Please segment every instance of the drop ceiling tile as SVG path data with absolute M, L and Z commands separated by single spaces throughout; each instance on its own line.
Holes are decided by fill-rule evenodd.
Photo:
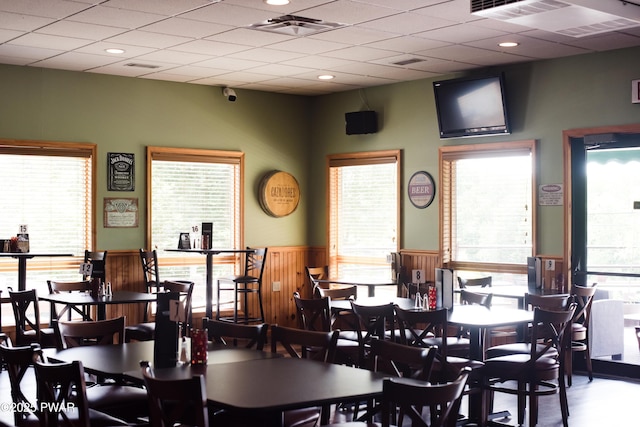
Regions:
M 256 47 L 265 46 L 293 39 L 294 37 L 282 34 L 275 33 L 245 28 L 238 28 L 207 37 L 208 40 L 226 43 L 233 43 Z
M 149 24 L 158 20 L 163 19 L 163 15 L 106 7 L 99 5 L 83 11 L 69 18 L 71 21 L 110 26 L 130 29 L 134 29 Z
M 549 58 L 557 56 L 568 56 L 585 53 L 585 50 L 577 47 L 542 40 L 524 36 L 520 34 L 515 34 L 508 37 L 509 41 L 519 42 L 519 46 L 511 48 L 502 48 L 498 44 L 506 39 L 502 37 L 485 39 L 467 43 L 468 46 L 474 47 L 527 57 L 530 59 L 538 59 Z
M 92 43 L 77 49 L 76 51 L 85 53 L 111 56 L 120 59 L 125 58 L 129 58 L 153 52 L 156 49 L 145 47 L 120 44 L 114 45 L 113 43 L 100 41 L 100 42 Z M 107 49 L 116 47 L 126 51 L 122 54 L 111 54 L 106 52 Z
M 38 29 L 34 31 L 37 33 L 85 39 L 96 41 L 111 37 L 121 33 L 126 30 L 116 27 L 69 21 L 59 21 Z
M 342 43 L 338 43 L 326 41 L 307 38 L 295 38 L 290 40 L 270 45 L 270 48 L 287 51 L 308 54 L 319 54 L 344 48 L 348 46 L 348 44 Z
M 5 12 L 0 13 L 0 28 L 11 30 L 24 31 L 32 31 L 54 22 L 53 19 Z
M 308 72 L 309 70 L 308 68 L 296 67 L 280 64 L 267 64 L 269 65 L 260 66 L 252 69 L 251 71 L 256 73 L 267 74 L 271 76 L 290 76 Z
M 420 15 L 412 13 L 401 13 L 396 15 L 391 16 L 370 21 L 360 24 L 361 27 L 370 28 L 374 28 L 391 33 L 408 35 L 422 32 L 438 28 L 455 25 L 455 21 L 450 21 L 434 17 Z
M 107 7 L 111 7 L 120 9 L 166 15 L 175 15 L 201 7 L 212 4 L 212 1 L 204 0 L 182 0 L 178 1 L 156 0 L 137 0 L 133 1 L 129 0 L 110 0 L 104 5 Z
M 266 65 L 264 62 L 236 59 L 225 57 L 218 57 L 197 63 L 198 66 L 207 67 L 217 68 L 232 71 L 241 71 L 253 68 L 260 66 Z
M 54 49 L 62 51 L 67 50 L 73 50 L 91 43 L 91 40 L 41 34 L 33 33 L 29 33 L 7 42 L 8 44 L 49 49 Z
M 153 62 L 153 61 L 177 64 L 190 64 L 210 59 L 208 55 L 197 54 L 184 52 L 165 50 L 159 50 L 146 54 L 137 56 L 136 59 Z
M 22 0 L 18 1 L 12 0 L 0 0 L 0 11 L 41 17 L 45 18 L 60 19 L 79 12 L 91 6 L 74 1 L 56 0 L 48 0 L 44 1 L 38 0 Z
M 467 58 L 481 56 L 490 52 L 488 50 L 476 48 L 468 46 L 459 45 L 452 45 L 443 47 L 416 52 L 414 52 L 420 55 L 449 60 L 456 60 L 460 58 Z
M 15 45 L 16 44 L 2 44 L 0 47 L 0 56 L 13 57 L 34 61 L 41 60 L 64 53 L 64 50 L 58 50 L 35 47 Z
M 104 41 L 116 44 L 121 43 L 131 45 L 147 47 L 159 49 L 167 48 L 186 43 L 191 41 L 194 39 L 172 35 L 167 35 L 144 31 L 132 30 L 107 39 Z
M 333 67 L 338 66 L 345 64 L 352 62 L 351 61 L 338 58 L 331 58 L 326 56 L 318 55 L 311 55 L 287 61 L 281 62 L 286 65 L 298 66 L 306 68 L 319 69 L 323 68 L 330 69 Z
M 249 49 L 247 46 L 238 45 L 234 44 L 217 42 L 208 40 L 196 40 L 172 47 L 170 50 L 180 51 L 201 54 L 212 56 L 218 56 L 227 55 Z
M 246 27 L 261 21 L 279 16 L 279 12 L 275 11 L 274 12 L 266 11 L 224 3 L 216 3 L 200 9 L 182 14 L 180 17 L 195 20 L 242 27 Z
M 268 5 L 262 1 L 250 0 L 224 0 L 225 3 L 232 5 L 253 8 L 278 13 L 279 15 L 292 14 L 296 14 L 301 11 L 308 9 L 308 8 L 332 2 L 334 0 L 299 0 L 291 1 L 288 5 L 278 6 Z
M 361 45 L 398 37 L 398 34 L 381 31 L 374 29 L 357 26 L 348 26 L 333 30 L 319 33 L 308 36 L 307 38 L 343 43 L 347 40 L 349 44 L 356 45 Z
M 403 11 L 407 11 L 421 8 L 440 3 L 444 0 L 395 0 L 391 1 L 387 0 L 368 0 L 364 3 L 371 4 L 394 9 Z M 357 4 L 360 0 L 354 0 Z
M 470 24 L 466 25 L 458 24 L 447 27 L 440 28 L 416 34 L 416 36 L 422 37 L 433 40 L 452 43 L 462 43 L 502 36 L 508 34 L 507 32 L 482 27 L 478 27 Z
M 394 55 L 393 51 L 372 48 L 365 46 L 355 46 L 324 53 L 324 56 L 346 59 L 356 61 L 367 61 L 374 60 Z
M 251 60 L 255 60 L 272 63 L 277 63 L 291 60 L 305 56 L 305 54 L 265 48 L 259 49 L 250 49 L 229 55 L 230 57 L 235 58 Z
M 423 8 L 415 9 L 411 12 L 421 15 L 434 17 L 460 23 L 468 23 L 485 19 L 471 14 L 470 7 L 470 0 L 453 0 L 451 1 L 436 2 L 438 3 Z
M 356 24 L 369 21 L 387 16 L 390 13 L 396 13 L 395 10 L 370 4 L 346 0 L 337 0 L 317 7 L 313 7 L 306 10 L 303 16 L 310 18 L 319 19 L 323 20 L 348 24 Z
M 195 79 L 206 78 L 222 74 L 227 74 L 229 70 L 216 69 L 208 67 L 204 67 L 193 65 L 188 65 L 186 66 L 181 66 L 171 69 L 170 71 L 172 74 L 185 76 L 190 78 L 189 80 Z
M 412 36 L 401 36 L 368 44 L 365 46 L 369 47 L 393 51 L 409 53 L 449 45 L 452 43 L 435 40 L 430 40 L 427 38 Z
M 25 34 L 24 32 L 20 31 L 4 29 L 0 29 L 0 43 L 3 43 L 18 37 Z
M 112 58 L 101 55 L 97 55 L 75 52 L 69 52 L 37 62 L 38 63 L 32 64 L 39 67 L 61 69 L 75 71 L 82 71 L 111 64 L 111 63 L 119 61 L 119 58 Z
M 157 33 L 171 35 L 194 38 L 204 38 L 219 33 L 231 30 L 235 27 L 232 26 L 176 17 L 172 17 L 167 19 L 163 20 L 141 27 L 142 30 Z

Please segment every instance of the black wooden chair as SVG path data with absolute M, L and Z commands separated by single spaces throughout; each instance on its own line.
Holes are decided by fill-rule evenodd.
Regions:
M 39 303 L 36 289 L 30 289 L 22 291 L 9 291 L 9 296 L 14 315 L 16 332 L 16 346 L 25 346 L 34 343 L 40 344 L 43 348 L 56 346 L 55 332 L 52 327 L 43 328 L 41 325 Z
M 209 418 L 207 404 L 206 384 L 202 374 L 185 379 L 165 379 L 157 377 L 148 362 L 142 360 L 141 365 L 144 383 L 147 390 L 149 410 L 149 427 L 165 427 L 177 425 L 188 425 L 194 427 L 209 427 Z
M 95 278 L 100 279 L 102 283 L 106 283 L 106 271 L 107 251 L 93 251 L 85 250 L 84 259 L 84 263 L 90 263 L 92 266 L 92 270 L 91 275 L 83 275 L 83 280 L 90 280 Z

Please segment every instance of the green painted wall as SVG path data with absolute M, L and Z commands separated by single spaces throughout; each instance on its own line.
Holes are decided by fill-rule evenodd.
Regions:
M 276 169 L 287 171 L 298 178 L 302 194 L 306 193 L 308 185 L 306 167 L 309 138 L 309 98 L 253 91 L 237 90 L 238 100 L 233 103 L 226 100 L 218 87 L 23 67 L 0 66 L 0 138 L 26 139 L 96 143 L 98 147 L 97 249 L 136 249 L 145 245 L 145 149 L 147 145 L 233 150 L 245 152 L 245 243 L 249 245 L 305 245 L 307 240 L 306 231 L 307 201 L 303 199 L 295 213 L 283 218 L 274 218 L 265 214 L 260 207 L 257 196 L 260 179 L 266 172 Z M 102 205 L 104 197 L 138 197 L 141 205 L 139 229 L 102 228 Z M 136 188 L 134 192 L 108 192 L 106 188 L 106 152 L 134 152 L 136 161 Z
M 439 140 L 432 86 L 433 80 L 421 80 L 329 95 L 314 99 L 312 107 L 311 181 L 309 185 L 313 193 L 324 194 L 326 184 L 325 167 L 326 155 L 331 153 L 394 149 L 403 149 L 403 204 L 401 248 L 437 250 L 439 246 L 438 226 L 439 210 L 437 199 L 427 209 L 417 209 L 409 202 L 405 191 L 408 180 L 415 171 L 426 170 L 436 179 L 436 192 L 439 188 L 438 175 L 438 147 L 443 145 L 470 144 L 534 139 L 538 141 L 539 184 L 561 183 L 563 178 L 562 131 L 569 129 L 637 123 L 640 119 L 640 104 L 631 104 L 631 81 L 640 77 L 640 47 L 495 68 L 489 71 L 505 71 L 508 101 L 513 130 L 512 135 Z M 538 208 L 539 230 L 539 253 L 561 255 L 563 250 L 563 208 L 554 206 Z M 365 109 L 367 105 L 378 113 L 380 131 L 375 134 L 346 136 L 344 129 L 344 112 Z M 325 198 L 309 199 L 309 245 L 322 245 L 325 240 Z M 453 74 L 444 78 L 459 77 Z
M 640 77 L 640 47 L 621 50 L 506 66 L 495 70 L 505 72 L 513 131 L 509 136 L 440 140 L 438 136 L 431 80 L 421 80 L 311 98 L 237 89 L 238 101 L 229 103 L 217 87 L 12 66 L 0 65 L 0 138 L 30 139 L 92 142 L 98 144 L 98 207 L 100 213 L 103 197 L 138 197 L 143 208 L 139 229 L 104 229 L 99 215 L 97 249 L 135 249 L 144 245 L 144 208 L 145 190 L 144 150 L 147 145 L 239 150 L 246 152 L 245 197 L 245 243 L 252 245 L 325 245 L 325 217 L 326 155 L 332 153 L 395 149 L 403 150 L 403 204 L 401 248 L 438 250 L 438 199 L 427 209 L 414 209 L 404 193 L 408 179 L 416 170 L 427 170 L 438 180 L 438 146 L 535 139 L 539 141 L 540 184 L 562 182 L 562 131 L 566 129 L 636 123 L 640 120 L 640 104 L 630 104 L 630 81 Z M 260 209 L 257 196 L 259 181 L 265 173 L 274 169 L 291 172 L 301 185 L 301 202 L 295 213 L 283 218 L 271 218 Z M 136 154 L 136 191 L 125 193 L 106 192 L 106 152 L 121 152 Z M 539 252 L 562 255 L 563 207 L 540 207 Z M 362 110 L 367 107 L 379 113 L 379 133 L 346 136 L 344 129 L 344 112 Z

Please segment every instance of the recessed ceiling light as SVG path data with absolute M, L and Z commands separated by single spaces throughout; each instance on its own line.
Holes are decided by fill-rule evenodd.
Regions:
M 519 45 L 519 43 L 515 42 L 503 42 L 498 44 L 500 45 L 498 46 L 503 47 L 515 47 Z
M 319 75 L 318 78 L 318 79 L 323 80 L 329 80 L 334 79 L 335 76 L 327 74 L 323 75 Z
M 109 48 L 104 50 L 108 53 L 115 54 L 121 54 L 125 52 L 125 50 L 117 48 Z
M 264 1 L 266 4 L 278 6 L 285 5 L 289 4 L 291 2 L 288 0 L 264 0 Z

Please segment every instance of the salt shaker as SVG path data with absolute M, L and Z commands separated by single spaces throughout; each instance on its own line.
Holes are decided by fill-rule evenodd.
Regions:
M 422 308 L 422 304 L 423 304 L 421 296 L 419 292 L 417 292 L 416 291 L 414 308 Z
M 106 288 L 105 295 L 108 296 L 112 296 L 112 287 L 111 282 L 107 282 L 106 284 Z

